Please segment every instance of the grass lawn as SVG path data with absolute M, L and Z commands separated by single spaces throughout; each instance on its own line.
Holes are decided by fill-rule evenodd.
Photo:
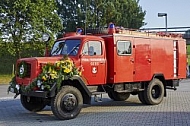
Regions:
M 12 76 L 12 75 L 0 75 L 0 84 L 9 84 L 10 80 L 11 82 Z
M 188 65 L 190 65 L 190 45 L 187 45 L 187 49 L 188 61 Z

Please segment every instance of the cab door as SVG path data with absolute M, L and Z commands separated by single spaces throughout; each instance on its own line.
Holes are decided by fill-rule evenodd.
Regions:
M 104 43 L 102 41 L 94 40 L 92 41 L 87 41 L 83 44 L 81 58 L 81 65 L 83 69 L 82 74 L 83 77 L 88 84 L 89 85 L 94 85 L 105 84 L 106 78 L 107 77 L 106 72 L 106 67 L 107 63 L 105 53 Z

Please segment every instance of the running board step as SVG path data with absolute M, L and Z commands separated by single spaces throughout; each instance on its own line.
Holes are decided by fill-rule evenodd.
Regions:
M 103 99 L 102 95 L 107 93 L 105 92 L 92 92 L 92 95 L 94 95 L 94 101 L 97 102 L 102 102 L 102 97 Z M 100 97 L 96 96 L 99 95 L 100 95 Z
M 95 92 L 91 92 L 93 96 L 94 95 L 97 95 L 106 94 L 106 92 L 99 92 L 93 91 Z

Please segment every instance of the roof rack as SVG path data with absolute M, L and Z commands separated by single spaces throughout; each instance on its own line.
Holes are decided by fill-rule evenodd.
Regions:
M 116 33 L 119 34 L 135 35 L 137 36 L 158 37 L 176 38 L 182 38 L 183 36 L 182 34 L 176 33 L 167 32 L 153 31 L 151 32 L 146 30 L 140 29 L 135 29 L 125 28 L 121 26 L 115 26 L 115 24 L 111 22 L 107 28 L 103 27 L 105 28 L 94 28 L 86 29 L 85 32 L 86 35 L 99 35 L 97 36 L 103 35 Z M 78 28 L 77 27 L 76 32 L 65 33 L 64 36 L 64 37 L 76 35 L 82 35 L 84 30 L 82 28 Z
M 113 32 L 110 34 L 115 33 L 124 34 L 135 35 L 144 36 L 148 36 L 163 37 L 178 38 L 182 38 L 183 36 L 182 34 L 176 33 L 167 32 L 163 32 L 157 31 L 159 32 L 155 31 L 153 32 L 137 29 L 132 29 L 120 27 L 115 27 L 115 32 Z M 108 30 L 109 32 L 109 27 Z

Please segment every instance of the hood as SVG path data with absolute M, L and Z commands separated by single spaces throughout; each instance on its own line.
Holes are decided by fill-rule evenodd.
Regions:
M 55 62 L 60 60 L 61 58 L 62 60 L 62 56 L 58 56 L 60 57 L 37 57 L 25 58 L 19 59 L 18 62 L 24 61 L 27 62 L 35 62 L 35 61 L 39 63 L 55 63 Z
M 28 85 L 30 83 L 41 73 L 42 65 L 44 64 L 51 63 L 55 63 L 55 62 L 60 60 L 61 58 L 62 60 L 62 56 L 58 56 L 54 57 L 36 57 L 26 58 L 22 58 L 17 60 L 16 73 L 16 80 L 18 84 Z M 18 75 L 18 71 L 19 73 L 21 69 L 24 71 L 26 71 L 25 76 L 26 77 L 21 77 Z M 20 63 L 23 62 L 25 63 L 25 67 L 21 68 Z

